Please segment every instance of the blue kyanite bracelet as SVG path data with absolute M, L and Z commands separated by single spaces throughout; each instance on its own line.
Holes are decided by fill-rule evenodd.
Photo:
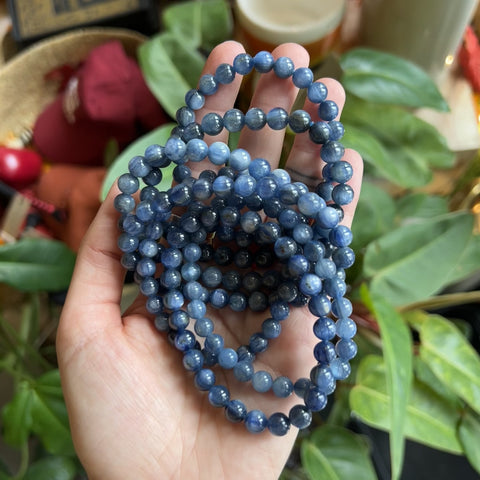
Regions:
M 344 158 L 345 150 L 340 140 L 344 132 L 343 125 L 336 120 L 339 110 L 335 102 L 327 99 L 328 91 L 322 82 L 314 82 L 313 72 L 307 67 L 296 68 L 288 56 L 275 59 L 269 52 L 260 52 L 253 57 L 245 53 L 237 55 L 231 64 L 220 64 L 214 72 L 202 76 L 197 88 L 186 92 L 184 105 L 176 113 L 177 125 L 165 145 L 150 145 L 143 155 L 132 158 L 125 174 L 118 179 L 119 194 L 113 203 L 120 213 L 118 246 L 123 253 L 121 263 L 133 276 L 146 300 L 146 308 L 153 315 L 156 328 L 166 333 L 173 346 L 183 353 L 183 367 L 192 374 L 195 387 L 206 392 L 212 406 L 224 409 L 226 418 L 234 423 L 243 422 L 248 432 L 259 433 L 267 429 L 274 435 L 284 436 L 292 426 L 302 429 L 311 425 L 312 413 L 323 409 L 338 380 L 344 380 L 350 373 L 350 361 L 358 351 L 354 339 L 356 324 L 351 318 L 352 305 L 346 297 L 345 270 L 354 263 L 354 253 L 349 246 L 352 240 L 351 229 L 341 224 L 344 206 L 353 200 L 353 190 L 347 183 L 353 176 L 353 168 Z M 323 179 L 312 192 L 303 183 L 293 182 L 286 170 L 272 169 L 267 159 L 251 158 L 248 151 L 239 148 L 232 150 L 223 142 L 205 143 L 203 135 L 215 136 L 224 130 L 238 132 L 245 128 L 255 131 L 265 128 L 308 134 L 313 143 L 321 145 L 320 159 L 324 161 Z M 278 106 L 267 113 L 256 107 L 243 112 L 234 107 L 221 115 L 211 111 L 197 123 L 196 112 L 204 106 L 206 96 L 213 95 L 238 75 L 246 75 L 253 71 L 261 74 L 273 71 L 278 78 L 292 81 L 297 88 L 306 90 L 309 101 L 318 104 L 318 121 L 303 110 L 288 112 Z M 292 308 L 306 305 L 314 318 L 313 333 L 318 340 L 312 355 L 315 362 L 309 377 L 292 380 L 283 375 L 273 377 L 271 372 L 255 369 L 254 361 L 279 336 Z M 228 387 L 217 383 L 216 373 L 222 369 L 231 371 L 238 382 L 251 384 L 253 390 L 283 399 L 295 394 L 302 402 L 285 411 L 267 414 L 255 408 L 248 410 L 244 402 L 231 398 Z M 216 332 L 214 323 L 209 317 L 213 309 L 226 309 L 236 312 L 265 312 L 265 316 L 245 345 L 231 346 Z M 162 178 L 162 168 L 176 164 L 173 170 L 175 185 L 166 191 L 156 189 Z M 214 169 L 205 168 L 197 178 L 192 177 L 189 162 L 210 161 Z M 139 201 L 132 196 L 140 190 Z

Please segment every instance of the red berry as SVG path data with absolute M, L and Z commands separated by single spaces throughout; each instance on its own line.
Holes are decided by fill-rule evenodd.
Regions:
M 40 175 L 42 167 L 42 157 L 34 151 L 29 149 L 19 149 L 0 146 L 0 180 L 17 189 L 21 189 L 33 183 Z

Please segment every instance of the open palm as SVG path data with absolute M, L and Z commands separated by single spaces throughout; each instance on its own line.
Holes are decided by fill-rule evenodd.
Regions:
M 84 240 L 58 329 L 57 346 L 62 381 L 75 447 L 90 479 L 234 479 L 239 478 L 278 479 L 297 435 L 294 427 L 285 437 L 276 437 L 267 432 L 257 435 L 247 432 L 243 425 L 235 425 L 226 420 L 221 410 L 211 406 L 205 393 L 195 389 L 191 375 L 183 367 L 181 353 L 172 348 L 165 336 L 156 330 L 144 306 L 145 299 L 139 297 L 122 316 L 120 306 L 124 274 L 117 245 L 117 214 L 113 207 L 113 198 L 119 191 L 114 187 L 105 201 Z M 306 308 L 294 308 L 283 325 L 282 334 L 256 362 L 256 370 L 263 369 L 295 379 L 308 375 L 314 361 L 312 350 L 316 342 L 311 330 L 315 319 Z M 249 312 L 236 313 L 225 309 L 210 312 L 216 331 L 224 336 L 226 345 L 234 347 L 247 343 L 251 334 L 257 331 L 266 315 Z M 313 186 L 320 180 L 322 167 L 316 146 L 304 135 L 298 135 L 286 166 L 293 179 Z M 276 106 L 290 111 L 298 91 L 290 81 L 282 80 L 269 72 L 258 81 L 251 104 L 267 112 Z M 233 398 L 241 398 L 249 408 L 259 408 L 270 414 L 279 411 L 287 412 L 297 402 L 294 398 L 278 399 L 271 393 L 260 395 L 248 385 L 232 381 L 231 376 L 218 372 L 217 381 L 228 386 Z M 265 128 L 261 132 L 243 131 L 239 146 L 248 150 L 252 157 L 266 157 L 273 166 L 277 166 L 282 148 L 284 132 Z M 222 86 L 217 94 L 208 98 L 200 116 L 210 111 L 222 113 L 234 106 L 242 78 L 236 78 L 232 84 Z M 236 42 L 225 42 L 213 50 L 205 66 L 204 72 L 213 73 L 220 63 L 230 63 L 244 49 Z M 308 66 L 308 54 L 301 46 L 286 43 L 272 52 L 274 57 L 289 56 L 297 66 Z M 359 154 L 347 150 L 346 159 L 354 166 L 355 174 L 350 183 L 358 197 L 362 169 Z M 329 90 L 329 96 L 342 108 L 345 98 L 341 86 L 333 80 L 323 79 Z M 350 226 L 355 208 L 356 200 L 345 211 L 344 223 Z M 315 118 L 314 106 L 307 103 L 304 108 Z M 193 175 L 199 174 L 202 163 L 192 166 Z M 226 141 L 220 134 L 215 140 Z

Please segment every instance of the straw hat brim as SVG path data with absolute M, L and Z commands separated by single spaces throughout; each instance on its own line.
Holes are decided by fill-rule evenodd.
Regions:
M 23 130 L 32 128 L 38 115 L 55 97 L 59 86 L 55 82 L 46 80 L 46 74 L 64 65 L 76 66 L 83 60 L 93 48 L 110 40 L 119 40 L 128 56 L 135 57 L 137 49 L 148 37 L 134 31 L 125 29 L 104 27 L 93 27 L 75 30 L 40 41 L 15 56 L 0 68 L 0 145 L 9 136 L 20 136 Z

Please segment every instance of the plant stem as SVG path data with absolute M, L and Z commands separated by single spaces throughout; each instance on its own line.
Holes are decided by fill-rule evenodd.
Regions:
M 21 459 L 19 469 L 17 473 L 13 478 L 12 476 L 12 480 L 22 480 L 24 477 L 28 469 L 30 456 L 28 441 L 22 446 L 21 451 Z
M 399 309 L 400 312 L 404 312 L 418 309 L 427 310 L 443 308 L 469 303 L 480 302 L 480 291 L 472 291 L 470 292 L 464 292 L 454 293 L 436 296 L 404 306 Z

